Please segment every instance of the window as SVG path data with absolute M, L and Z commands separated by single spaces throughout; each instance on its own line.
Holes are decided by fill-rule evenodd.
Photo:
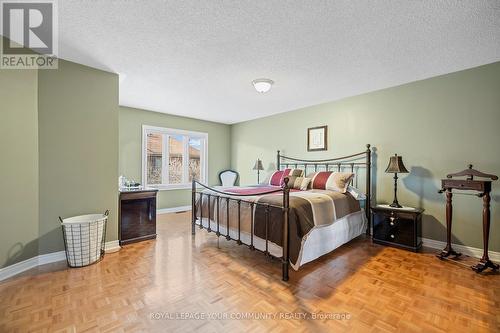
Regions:
M 143 156 L 142 169 L 143 179 L 142 183 L 147 186 L 156 187 L 162 189 L 171 189 L 190 188 L 193 179 L 205 183 L 207 178 L 207 157 L 208 133 L 193 132 L 181 130 L 148 126 L 143 125 Z

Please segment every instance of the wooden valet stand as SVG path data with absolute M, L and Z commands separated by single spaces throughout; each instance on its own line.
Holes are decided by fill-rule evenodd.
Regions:
M 452 211 L 452 190 L 465 190 L 478 191 L 479 193 L 471 195 L 483 198 L 483 237 L 484 251 L 479 263 L 471 267 L 475 271 L 479 273 L 488 268 L 495 270 L 499 270 L 499 266 L 490 260 L 488 254 L 488 248 L 490 224 L 490 196 L 492 180 L 498 179 L 497 175 L 486 174 L 472 168 L 469 164 L 469 168 L 460 172 L 447 175 L 447 179 L 442 179 L 442 188 L 439 193 L 446 192 L 446 213 L 447 235 L 447 245 L 437 257 L 443 259 L 451 255 L 457 257 L 462 254 L 453 250 L 451 243 Z M 475 180 L 474 177 L 489 178 L 490 180 Z M 467 179 L 450 179 L 454 177 L 463 177 L 464 175 Z

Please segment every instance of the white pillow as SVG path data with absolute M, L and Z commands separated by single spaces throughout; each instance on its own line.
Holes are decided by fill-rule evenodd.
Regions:
M 358 189 L 352 186 L 348 186 L 347 191 L 349 193 L 353 196 L 356 200 L 361 201 L 366 199 L 366 195 L 363 193 Z
M 354 173 L 344 172 L 332 172 L 330 176 L 328 178 L 326 182 L 325 187 L 327 190 L 331 190 L 336 191 L 342 193 L 346 193 L 349 184 L 354 176 Z

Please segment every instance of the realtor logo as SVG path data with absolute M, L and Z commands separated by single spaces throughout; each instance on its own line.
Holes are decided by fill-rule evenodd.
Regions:
M 57 68 L 57 10 L 55 0 L 48 0 L 44 1 L 0 1 L 1 13 L 1 27 L 3 36 L 2 41 L 0 68 L 5 69 L 52 69 Z

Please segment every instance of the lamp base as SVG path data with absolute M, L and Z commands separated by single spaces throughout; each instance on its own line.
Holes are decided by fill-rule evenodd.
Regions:
M 390 207 L 397 208 L 402 208 L 402 206 L 398 203 L 397 194 L 397 182 L 398 176 L 397 178 L 397 173 L 394 173 L 394 196 L 393 203 L 389 205 Z
M 391 206 L 389 207 L 398 208 L 403 208 L 403 206 L 401 206 L 398 202 L 394 202 L 388 206 Z

